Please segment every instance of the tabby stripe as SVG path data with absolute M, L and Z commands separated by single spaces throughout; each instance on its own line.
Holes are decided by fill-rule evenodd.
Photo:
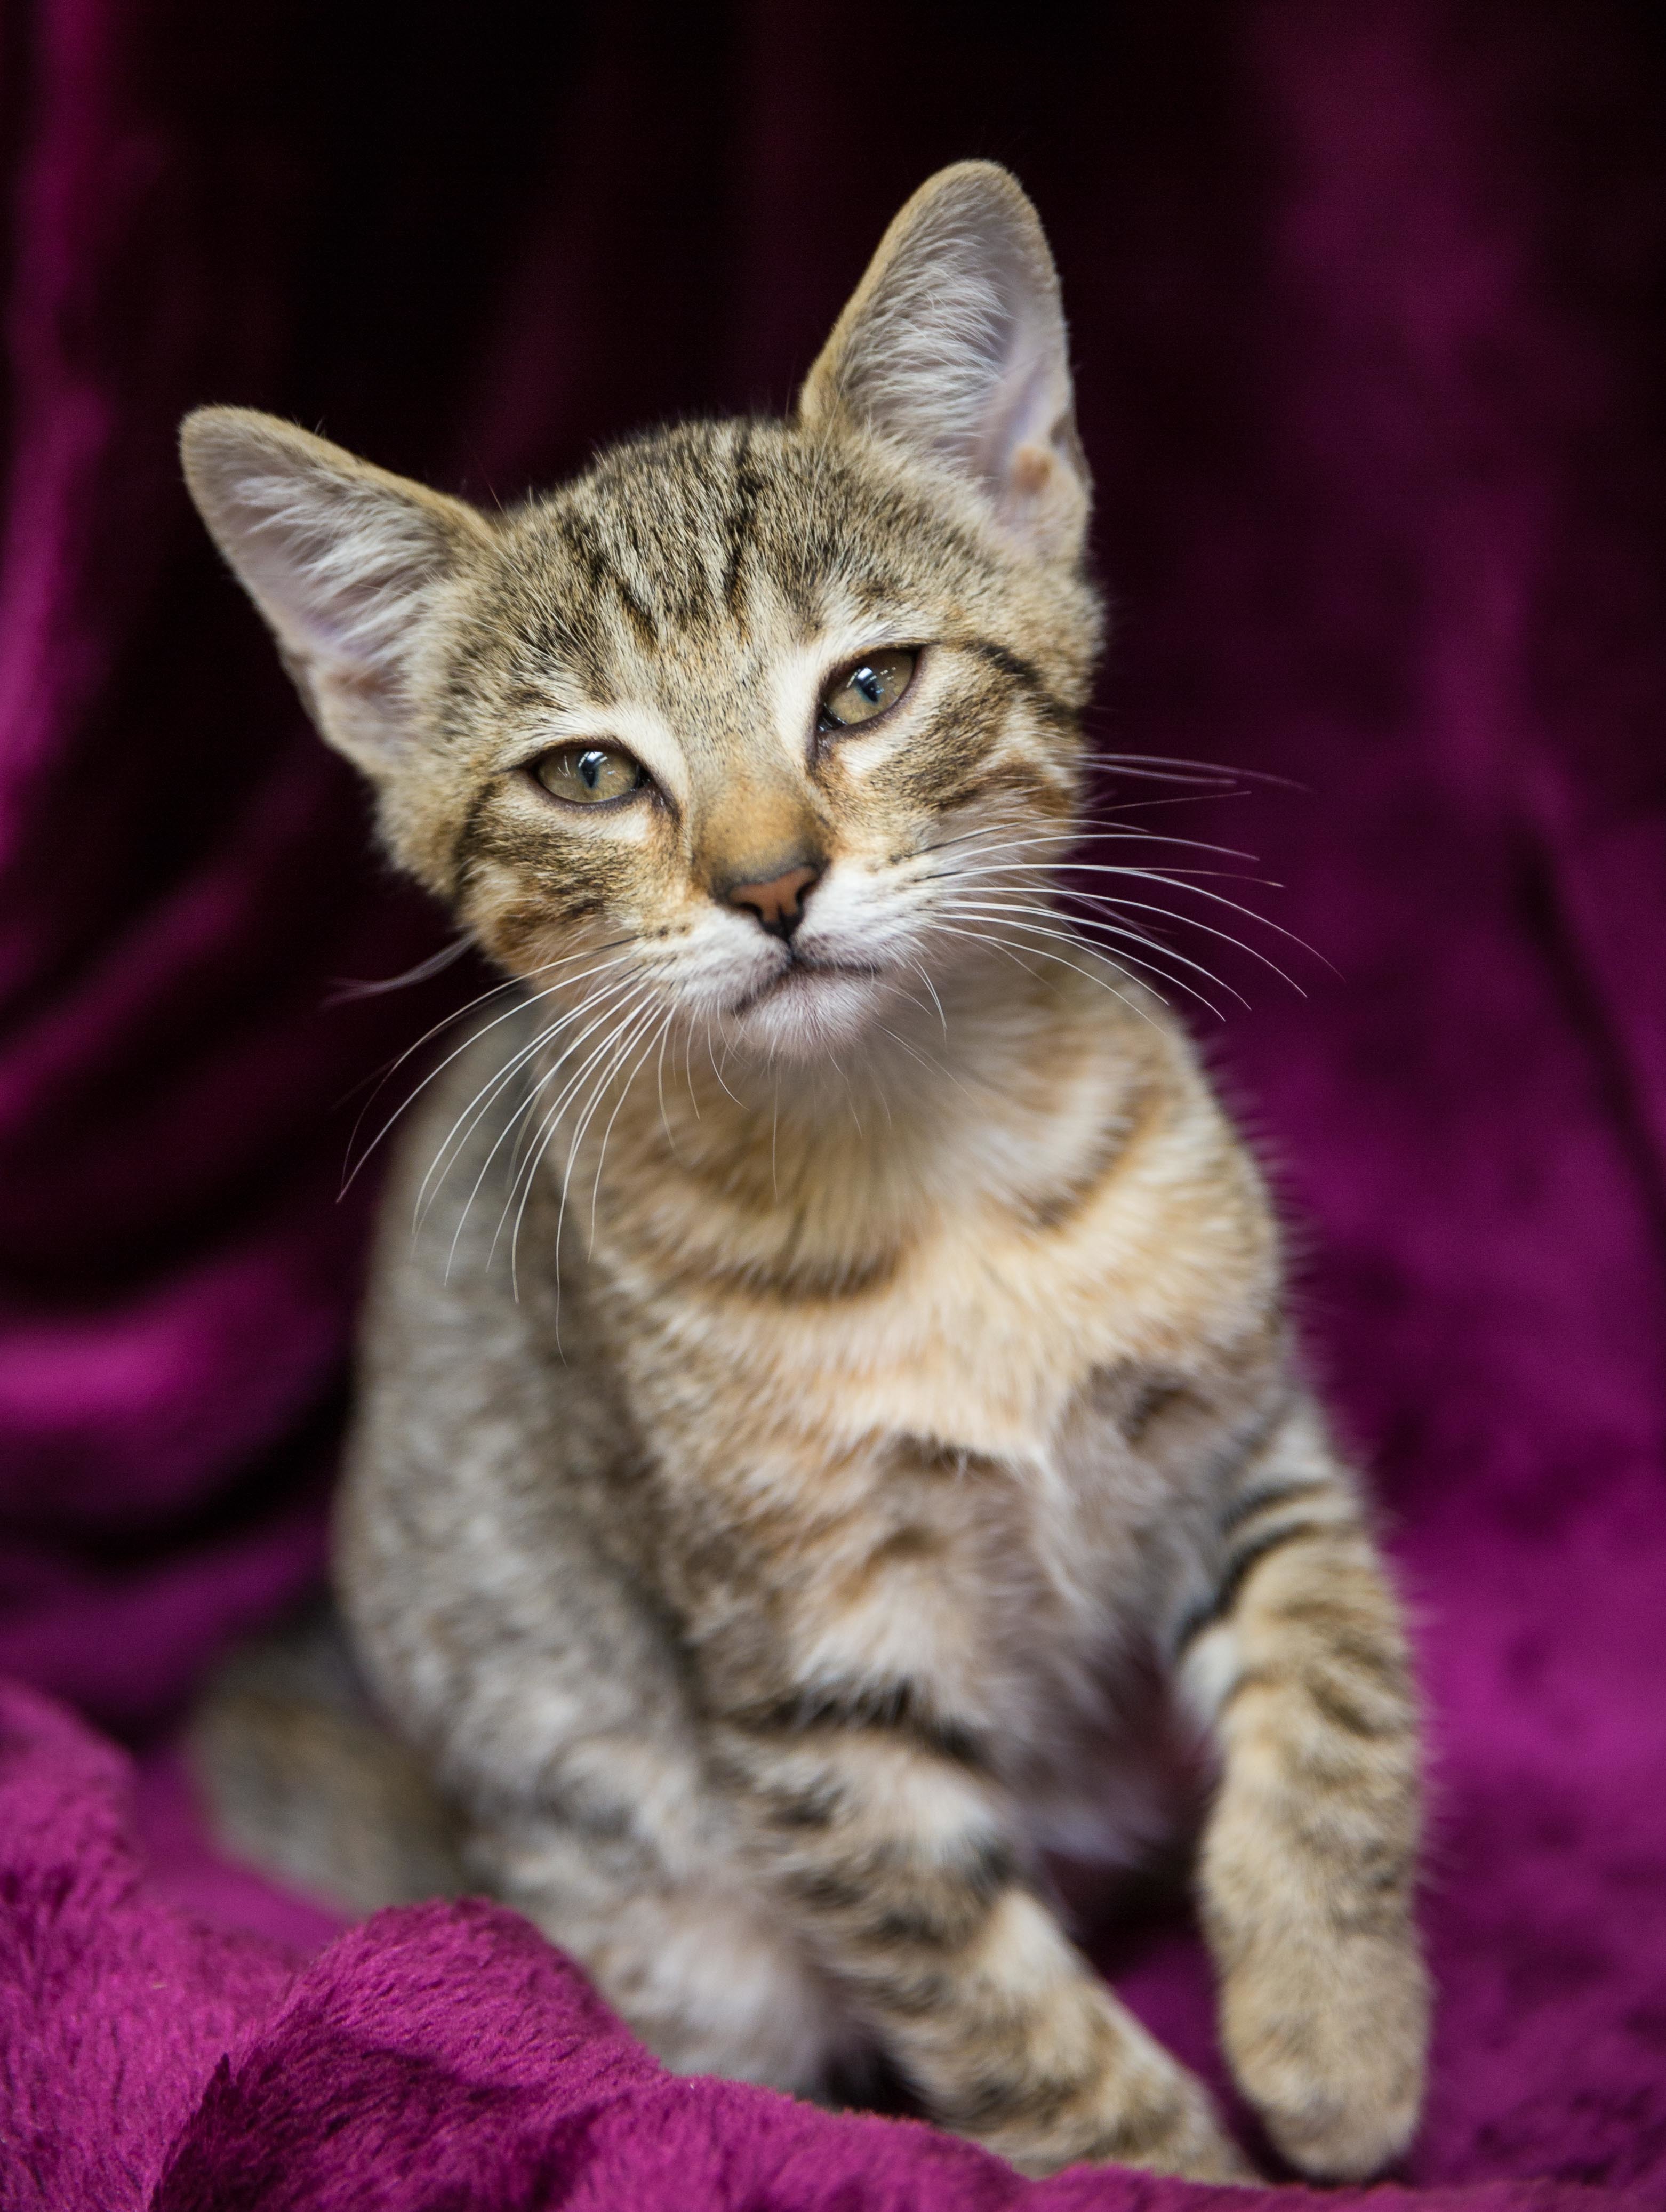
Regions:
M 633 582 L 621 572 L 615 572 L 613 578 L 617 595 L 641 642 L 648 647 L 657 647 L 660 638 L 660 625 L 654 611 Z
M 1230 1561 L 1212 1597 L 1193 1609 L 1183 1620 L 1176 1644 L 1177 1657 L 1205 1631 L 1230 1615 L 1250 1574 L 1266 1558 L 1291 1543 L 1335 1534 L 1335 1524 L 1301 1519 L 1268 1531 L 1241 1547 Z
M 469 806 L 453 843 L 451 856 L 451 895 L 453 902 L 460 902 L 466 886 L 468 870 L 479 839 L 484 813 L 496 796 L 496 785 L 489 782 L 477 793 Z
M 727 1717 L 731 1724 L 751 1735 L 806 1735 L 841 1729 L 866 1733 L 896 1733 L 951 1763 L 977 1770 L 984 1764 L 976 1735 L 964 1725 L 939 1719 L 925 1709 L 915 1686 L 902 1683 L 843 1692 L 803 1692 L 749 1707 Z
M 1322 1638 L 1328 1652 L 1389 1693 L 1404 1695 L 1407 1681 L 1401 1664 L 1363 1629 L 1356 1613 L 1327 1597 L 1287 1599 L 1278 1610 L 1280 1624 L 1308 1628 Z
M 1026 690 L 1050 722 L 1070 726 L 1073 719 L 1068 708 L 1052 691 L 1032 664 L 992 641 L 975 639 L 967 641 L 968 648 Z
M 1245 1492 L 1231 1503 L 1221 1512 L 1218 1525 L 1221 1537 L 1227 1537 L 1265 1509 L 1322 1495 L 1336 1493 L 1336 1484 L 1327 1479 L 1321 1478 L 1267 1486 Z
M 732 503 L 727 520 L 727 547 L 721 595 L 725 605 L 733 616 L 740 613 L 743 593 L 743 565 L 754 529 L 754 516 L 762 481 L 751 463 L 752 425 L 741 425 L 733 459 L 734 477 Z
M 1311 1703 L 1326 1720 L 1343 1733 L 1367 1741 L 1381 1740 L 1407 1734 L 1412 1726 L 1411 1714 L 1405 1711 L 1385 1721 L 1371 1717 L 1333 1680 L 1320 1680 L 1304 1676 L 1302 1685 Z
M 598 599 L 616 599 L 644 644 L 653 646 L 659 642 L 661 627 L 654 611 L 610 556 L 593 523 L 581 519 L 570 525 L 566 533 L 568 544 L 576 562 L 584 568 L 592 592 Z
M 1310 1669 L 1288 1674 L 1266 1668 L 1248 1669 L 1239 1674 L 1221 1700 L 1220 1710 L 1223 1713 L 1243 1696 L 1256 1690 L 1298 1691 L 1306 1697 L 1322 1717 L 1341 1732 L 1365 1741 L 1382 1741 L 1411 1736 L 1415 1728 L 1414 1716 L 1404 1701 L 1403 1688 L 1381 1667 L 1373 1679 L 1381 1693 L 1394 1698 L 1401 1708 L 1390 1719 L 1374 1720 L 1331 1678 L 1316 1679 Z
M 974 1939 L 1000 1899 L 1018 1883 L 1017 1857 L 1004 1841 L 970 1838 L 963 1852 L 951 1859 L 934 1858 L 927 1863 L 899 1859 L 894 1850 L 851 1849 L 840 1856 L 803 1863 L 786 1873 L 783 1884 L 802 1904 L 849 1918 L 848 1934 L 889 1947 L 903 1941 L 938 1949 L 958 1948 Z

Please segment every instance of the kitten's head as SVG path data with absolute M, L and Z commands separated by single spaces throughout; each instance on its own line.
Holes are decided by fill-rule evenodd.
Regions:
M 680 1016 L 715 1030 L 731 1049 L 806 1056 L 881 1018 L 890 1000 L 989 957 L 989 897 L 1062 849 L 1079 796 L 1080 710 L 1099 641 L 1099 605 L 1081 568 L 1090 492 L 1073 420 L 1058 280 L 1032 206 L 1004 170 L 969 162 L 933 177 L 900 213 L 806 383 L 793 420 L 685 424 L 612 447 L 574 483 L 496 516 L 384 472 L 269 416 L 210 407 L 186 420 L 182 447 L 191 492 L 222 551 L 264 616 L 320 731 L 372 779 L 393 855 L 447 901 L 489 955 L 540 988 L 580 982 L 617 1011 Z

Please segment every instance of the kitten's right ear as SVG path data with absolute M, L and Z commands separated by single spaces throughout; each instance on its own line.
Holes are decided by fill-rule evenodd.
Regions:
M 191 414 L 181 427 L 181 456 L 189 491 L 219 549 L 274 633 L 280 653 L 322 734 L 371 776 L 394 768 L 410 731 L 411 662 L 437 593 L 491 533 L 476 509 L 357 459 L 325 440 L 253 410 L 208 406 Z
M 990 161 L 963 161 L 939 173 L 919 189 L 895 218 L 803 386 L 799 417 L 811 430 L 842 419 L 860 426 L 958 477 L 982 495 L 1003 535 L 1023 551 L 1052 560 L 1079 557 L 1091 501 L 1089 475 L 1075 427 L 1066 331 L 1055 269 L 1036 210 L 1012 174 Z

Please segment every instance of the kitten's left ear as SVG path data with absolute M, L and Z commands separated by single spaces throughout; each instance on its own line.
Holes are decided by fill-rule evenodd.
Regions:
M 211 406 L 195 410 L 181 427 L 181 453 L 189 490 L 220 550 L 271 628 L 284 662 L 322 734 L 373 778 L 396 769 L 412 728 L 417 702 L 412 678 L 437 596 L 491 535 L 483 516 L 466 504 L 375 467 L 307 431 L 254 410 Z
M 956 164 L 931 178 L 897 214 L 800 393 L 800 419 L 812 429 L 844 416 L 971 483 L 987 499 L 1003 532 L 1025 550 L 1044 558 L 1074 560 L 1081 551 L 1091 501 L 1090 481 L 1077 433 L 1057 274 L 1035 209 L 1009 172 L 990 162 Z

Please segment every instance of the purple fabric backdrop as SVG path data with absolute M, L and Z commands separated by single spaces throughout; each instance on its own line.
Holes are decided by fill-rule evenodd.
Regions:
M 337 1195 L 362 1089 L 458 986 L 331 1006 L 335 980 L 391 974 L 441 942 L 441 923 L 369 860 L 353 781 L 307 732 L 257 623 L 216 567 L 176 482 L 173 421 L 207 398 L 273 406 L 397 466 L 489 499 L 564 471 L 598 439 L 667 411 L 783 404 L 893 208 L 933 165 L 970 152 L 1008 159 L 1036 193 L 1061 261 L 1119 630 L 1097 726 L 1107 748 L 1212 758 L 1294 779 L 1174 816 L 1189 833 L 1253 848 L 1284 890 L 1256 899 L 1335 964 L 1292 956 L 1304 998 L 1205 939 L 1254 1004 L 1212 1034 L 1214 1064 L 1280 1182 L 1299 1252 L 1313 1361 L 1377 1482 L 1416 1616 L 1437 1759 L 1426 1915 L 1443 1996 L 1429 2123 L 1408 2176 L 1427 2185 L 1541 2174 L 1666 2193 L 1666 775 L 1665 432 L 1666 49 L 1651 11 L 1606 0 L 1173 0 L 1101 11 L 927 5 L 439 10 L 176 0 L 15 0 L 0 12 L 7 514 L 0 562 L 0 1666 L 147 1747 L 145 1943 L 191 2017 L 165 2128 L 123 2168 L 142 2203 L 233 2030 L 273 2014 L 287 1969 L 249 1936 L 204 1966 L 178 1908 L 312 1944 L 328 1924 L 204 1852 L 156 1751 L 207 1661 L 316 1573 L 371 1180 Z M 1158 1923 L 1107 1936 L 1104 1958 L 1144 2015 L 1210 2070 L 1207 1978 L 1189 1931 Z M 85 1740 L 29 1723 L 18 1750 L 75 1844 Z M 183 2148 L 165 2202 L 209 2203 Z M 787 2179 L 769 2203 L 822 2202 Z

